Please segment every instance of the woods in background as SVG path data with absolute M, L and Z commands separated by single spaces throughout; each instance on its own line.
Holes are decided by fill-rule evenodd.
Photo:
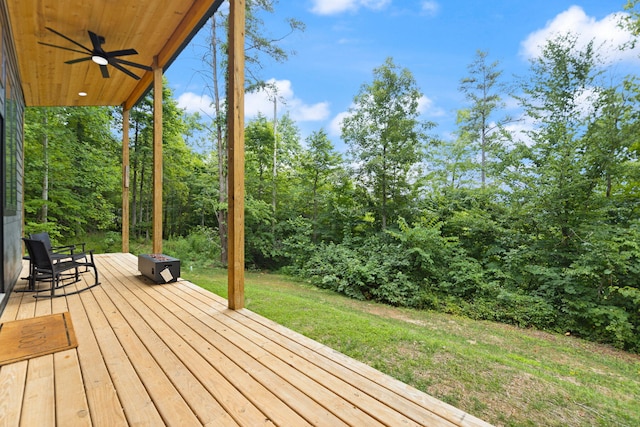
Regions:
M 541 57 L 532 61 L 529 74 L 510 84 L 509 93 L 497 62 L 490 62 L 488 52 L 478 51 L 460 85 L 467 103 L 458 109 L 459 130 L 446 141 L 429 133 L 435 124 L 421 121 L 417 106 L 422 95 L 410 71 L 395 64 L 392 57 L 373 71 L 372 80 L 362 85 L 341 131 L 348 151 L 338 152 L 322 128 L 303 139 L 295 123 L 287 114 L 274 120 L 260 115 L 246 124 L 246 255 L 247 267 L 290 272 L 318 285 L 360 299 L 371 299 L 394 305 L 438 310 L 484 319 L 571 333 L 636 352 L 640 351 L 640 171 L 639 165 L 640 88 L 634 75 L 612 79 L 610 70 L 600 62 L 592 44 L 580 48 L 570 33 L 548 42 Z M 120 111 L 108 108 L 29 108 L 26 113 L 25 142 L 25 207 L 28 232 L 45 229 L 57 237 L 120 229 Z M 224 158 L 219 125 L 180 110 L 165 83 L 164 92 L 164 239 L 203 234 L 213 250 L 207 254 L 209 265 L 220 265 L 224 248 L 219 237 L 226 208 Z M 137 238 L 150 237 L 152 116 L 149 97 L 131 111 L 131 234 Z M 522 113 L 517 119 L 505 114 L 505 99 L 516 98 Z M 205 137 L 207 150 L 195 142 Z

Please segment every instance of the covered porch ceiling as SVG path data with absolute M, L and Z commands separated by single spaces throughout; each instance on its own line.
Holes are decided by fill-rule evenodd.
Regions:
M 201 27 L 221 7 L 223 0 L 3 0 L 1 5 L 7 9 L 11 35 L 16 58 L 2 58 L 17 64 L 26 106 L 123 106 L 122 205 L 123 252 L 128 252 L 129 157 L 128 146 L 128 112 L 152 86 L 156 95 L 161 92 L 162 72 L 167 69 Z M 229 199 L 228 212 L 228 255 L 229 309 L 241 309 L 244 305 L 244 58 L 245 0 L 230 0 L 229 6 L 227 118 Z M 162 253 L 162 152 L 162 97 L 157 95 L 154 99 L 153 165 L 154 174 L 153 211 L 153 253 Z M 115 57 L 142 65 L 144 70 L 120 63 L 129 73 L 117 69 L 111 60 L 102 66 L 90 60 L 92 55 L 110 58 Z M 13 49 L 3 49 L 12 56 Z M 135 73 L 139 79 L 130 76 Z
M 139 54 L 123 56 L 122 59 L 152 67 L 156 56 L 159 67 L 164 70 L 168 67 L 205 22 L 222 4 L 223 0 L 9 0 L 7 4 L 25 100 L 27 106 L 112 106 L 123 105 L 128 109 L 140 99 L 153 83 L 153 72 L 122 65 L 141 78 L 137 80 L 107 64 L 109 78 L 104 78 L 99 65 L 90 60 L 71 64 L 64 62 L 90 56 L 83 53 L 60 49 L 41 44 L 45 43 L 82 51 L 81 47 L 47 29 L 48 27 L 92 50 L 92 45 L 88 31 L 104 38 L 103 49 L 108 52 L 133 48 Z M 79 96 L 82 91 L 87 96 Z

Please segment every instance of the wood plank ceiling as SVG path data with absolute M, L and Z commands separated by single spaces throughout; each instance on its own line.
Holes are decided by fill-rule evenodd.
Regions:
M 109 78 L 103 78 L 99 65 L 91 61 L 68 64 L 64 62 L 89 55 L 42 45 L 40 42 L 81 50 L 78 46 L 45 28 L 49 27 L 90 49 L 92 46 L 88 31 L 92 31 L 106 40 L 102 46 L 105 52 L 133 48 L 139 53 L 121 58 L 151 67 L 156 56 L 161 68 L 166 69 L 202 25 L 219 7 L 223 0 L 7 0 L 11 28 L 13 33 L 19 69 L 27 106 L 109 106 L 124 105 L 129 109 L 152 85 L 152 72 L 124 66 L 142 79 L 136 80 L 108 64 Z M 82 91 L 87 96 L 79 96 Z

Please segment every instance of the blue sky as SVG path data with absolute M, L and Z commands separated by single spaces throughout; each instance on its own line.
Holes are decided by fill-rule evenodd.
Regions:
M 278 105 L 279 114 L 287 112 L 296 122 L 304 139 L 313 131 L 325 128 L 338 150 L 343 151 L 344 145 L 340 138 L 340 122 L 351 105 L 362 84 L 372 82 L 373 69 L 382 65 L 387 57 L 392 57 L 396 64 L 412 72 L 423 95 L 421 106 L 422 118 L 438 124 L 432 132 L 447 139 L 455 129 L 455 111 L 465 106 L 463 96 L 459 90 L 460 79 L 468 75 L 467 67 L 474 60 L 477 49 L 489 52 L 489 61 L 499 61 L 505 83 L 513 81 L 513 77 L 526 75 L 530 59 L 538 55 L 541 45 L 554 34 L 570 31 L 579 35 L 583 43 L 593 39 L 597 45 L 603 45 L 602 53 L 617 63 L 615 70 L 628 70 L 640 66 L 638 51 L 621 53 L 615 48 L 630 37 L 617 26 L 617 16 L 622 13 L 625 0 L 428 0 L 282 0 L 275 5 L 275 13 L 263 16 L 268 32 L 276 38 L 287 32 L 286 18 L 296 18 L 306 24 L 306 31 L 288 36 L 282 43 L 283 48 L 297 52 L 284 63 L 266 62 L 260 74 L 263 79 L 275 82 L 285 102 Z M 206 88 L 205 65 L 201 63 L 205 31 L 201 31 L 165 74 L 180 106 L 188 111 L 213 112 Z M 248 94 L 245 101 L 248 121 L 260 111 L 268 117 L 273 116 L 273 105 L 264 94 Z

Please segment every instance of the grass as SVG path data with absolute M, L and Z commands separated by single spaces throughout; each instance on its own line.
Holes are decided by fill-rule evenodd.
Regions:
M 524 330 L 501 324 L 479 321 L 432 312 L 396 308 L 368 302 L 356 301 L 281 275 L 257 273 L 247 273 L 245 283 L 246 304 L 247 308 L 378 369 L 461 409 L 496 425 L 513 426 L 640 426 L 640 357 L 604 346 L 561 335 L 554 335 L 534 330 Z M 221 296 L 227 296 L 226 270 L 195 269 L 181 272 L 183 277 Z
M 574 338 L 532 330 L 524 330 L 501 324 L 467 319 L 435 312 L 401 309 L 373 303 L 353 300 L 282 275 L 255 273 L 246 273 L 245 289 L 247 308 L 361 361 L 480 418 L 500 426 L 640 426 L 640 356 Z M 227 296 L 226 270 L 199 269 L 196 262 L 192 269 L 184 262 L 181 276 L 221 296 Z M 119 252 L 121 247 L 119 236 L 114 232 L 105 235 L 86 237 L 87 247 L 100 252 Z M 131 253 L 144 253 L 150 250 L 148 241 L 134 241 L 131 247 Z

